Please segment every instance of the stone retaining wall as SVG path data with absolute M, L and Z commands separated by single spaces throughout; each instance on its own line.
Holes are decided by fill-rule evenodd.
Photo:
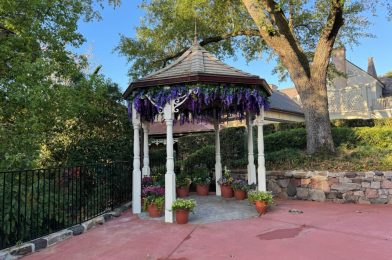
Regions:
M 377 171 L 361 172 L 343 172 L 313 171 L 271 171 L 267 173 L 267 189 L 280 198 L 290 198 L 303 200 L 326 201 L 331 201 L 339 203 L 383 204 L 392 204 L 392 171 L 384 172 Z

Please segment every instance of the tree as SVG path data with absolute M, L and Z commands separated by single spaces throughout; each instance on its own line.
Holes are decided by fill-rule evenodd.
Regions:
M 382 76 L 386 77 L 392 77 L 392 71 L 389 71 Z
M 99 18 L 99 12 L 94 6 L 101 4 L 107 0 L 70 1 L 64 1 L 42 0 L 38 1 L 22 0 L 18 1 L 0 1 L 0 169 L 29 168 L 39 166 L 46 166 L 50 163 L 70 162 L 63 157 L 57 158 L 56 162 L 41 159 L 44 146 L 62 131 L 68 131 L 66 121 L 76 118 L 83 122 L 82 113 L 86 114 L 95 120 L 85 124 L 93 129 L 100 124 L 99 117 L 106 116 L 108 111 L 99 108 L 104 99 L 115 95 L 119 96 L 118 88 L 102 76 L 89 77 L 85 72 L 88 65 L 86 59 L 83 55 L 76 55 L 69 50 L 78 47 L 85 41 L 83 37 L 77 30 L 77 24 L 80 19 L 90 20 Z M 112 102 L 107 99 L 107 109 L 126 114 L 125 109 L 119 100 Z M 119 0 L 108 0 L 113 6 L 118 4 Z M 114 128 L 117 121 L 113 120 L 113 125 L 106 124 L 101 125 Z M 97 107 L 93 112 L 92 105 Z
M 149 2 L 144 1 L 142 6 L 146 11 L 146 15 L 138 29 L 136 39 L 122 37 L 118 50 L 133 63 L 129 74 L 134 77 L 145 75 L 152 70 L 165 65 L 183 53 L 190 44 L 193 25 L 196 21 L 202 41 L 199 43 L 220 56 L 234 56 L 236 48 L 240 48 L 248 60 L 254 59 L 264 53 L 277 58 L 278 64 L 276 70 L 283 76 L 289 75 L 294 83 L 303 104 L 307 133 L 307 150 L 310 155 L 323 150 L 335 152 L 331 131 L 328 109 L 327 86 L 327 72 L 330 67 L 330 57 L 335 45 L 347 43 L 352 44 L 356 43 L 360 37 L 371 35 L 365 29 L 370 25 L 364 12 L 369 9 L 376 10 L 376 3 L 380 2 L 335 0 L 321 1 L 283 0 L 279 1 L 269 0 L 216 1 L 208 0 L 157 0 Z

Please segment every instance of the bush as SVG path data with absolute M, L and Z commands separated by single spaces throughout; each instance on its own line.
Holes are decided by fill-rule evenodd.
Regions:
M 290 129 L 292 130 L 288 130 L 274 133 L 267 135 L 264 137 L 265 147 L 266 152 L 270 152 L 282 150 L 289 148 L 294 149 L 305 149 L 306 147 L 306 130 L 304 129 Z
M 190 170 L 195 168 L 196 167 L 205 167 L 209 169 L 213 169 L 215 164 L 215 147 L 212 145 L 208 145 L 190 154 L 188 157 L 184 162 L 184 169 L 185 173 Z

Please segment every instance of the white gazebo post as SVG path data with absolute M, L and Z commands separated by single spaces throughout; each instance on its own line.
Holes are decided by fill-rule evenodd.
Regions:
M 144 155 L 143 158 L 143 165 L 142 172 L 143 176 L 150 176 L 149 157 L 149 139 L 148 141 L 149 135 L 149 123 L 147 122 L 143 122 L 142 125 L 144 137 L 143 140 L 144 141 L 143 148 Z
M 220 143 L 220 129 L 219 120 L 217 119 L 216 118 L 214 123 L 215 135 L 215 169 L 216 189 L 216 196 L 221 196 L 221 189 L 219 183 L 218 185 L 218 181 L 222 176 L 222 166 L 221 162 Z
M 134 151 L 133 160 L 133 174 L 132 181 L 133 185 L 132 194 L 132 210 L 134 214 L 141 213 L 141 181 L 140 158 L 140 146 L 139 135 L 141 123 L 139 114 L 136 110 L 134 104 L 132 104 L 132 122 L 134 131 L 133 135 L 134 139 L 133 144 L 133 153 Z
M 166 168 L 165 181 L 165 222 L 173 223 L 173 213 L 171 208 L 173 203 L 176 198 L 174 164 L 173 139 L 173 133 L 174 105 L 174 101 L 169 102 L 171 103 L 167 103 L 163 109 L 167 132 L 167 142 L 166 146 L 167 154 Z
M 248 164 L 247 168 L 248 174 L 248 184 L 256 183 L 256 170 L 254 162 L 254 154 L 253 135 L 253 128 L 252 115 L 248 111 L 247 116 L 247 122 L 248 136 L 247 140 L 248 144 Z
M 258 156 L 258 167 L 257 171 L 258 179 L 258 190 L 261 191 L 266 191 L 266 172 L 265 165 L 264 144 L 263 130 L 264 118 L 264 108 L 263 106 L 260 112 L 260 115 L 256 117 L 256 124 L 258 128 L 257 142 Z

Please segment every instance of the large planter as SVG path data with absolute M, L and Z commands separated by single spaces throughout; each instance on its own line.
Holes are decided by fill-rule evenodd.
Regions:
M 256 201 L 255 204 L 256 209 L 259 214 L 261 215 L 266 213 L 267 211 L 267 204 L 263 201 Z
M 198 184 L 197 183 L 196 188 L 197 195 L 201 196 L 205 196 L 208 195 L 209 191 L 209 184 L 204 185 L 200 184 Z
M 161 217 L 163 214 L 163 204 L 161 208 L 158 208 L 155 203 L 152 203 L 148 205 L 148 212 L 150 217 L 154 218 Z
M 178 187 L 177 190 L 177 196 L 181 198 L 183 198 L 189 196 L 189 186 L 187 187 Z
M 227 185 L 220 185 L 221 189 L 221 196 L 224 198 L 232 198 L 234 194 L 232 187 Z
M 175 212 L 176 219 L 176 223 L 179 224 L 184 224 L 188 223 L 189 213 L 189 211 L 187 210 L 181 209 L 177 209 Z
M 247 194 L 247 192 L 243 190 L 234 190 L 234 196 L 236 200 L 244 200 L 246 198 Z

